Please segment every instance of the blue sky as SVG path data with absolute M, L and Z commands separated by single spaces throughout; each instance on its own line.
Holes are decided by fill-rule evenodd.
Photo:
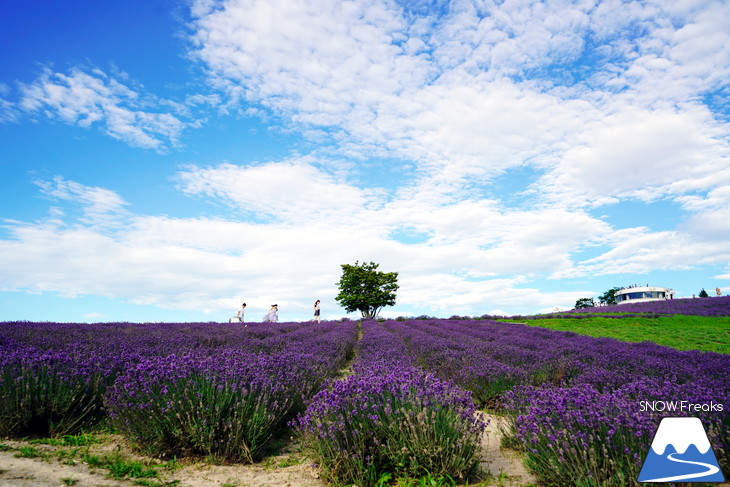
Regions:
M 638 283 L 667 286 L 686 298 L 704 289 L 730 291 L 730 4 L 726 1 L 364 1 L 216 0 L 100 2 L 6 1 L 0 6 L 0 286 L 0 320 L 117 321 L 224 321 L 246 300 L 251 321 L 277 302 L 282 320 L 308 320 L 314 299 L 321 299 L 325 319 L 346 315 L 334 300 L 341 264 L 375 260 L 386 271 L 399 271 L 398 303 L 381 314 L 435 316 L 530 313 L 571 307 L 579 297 L 598 296 L 611 287 Z

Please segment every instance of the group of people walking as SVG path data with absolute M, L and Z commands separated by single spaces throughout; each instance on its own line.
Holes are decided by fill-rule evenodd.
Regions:
M 278 304 L 273 304 L 267 314 L 263 316 L 262 322 L 278 322 Z M 246 303 L 244 302 L 238 310 L 235 317 L 229 318 L 229 323 L 239 322 L 244 323 L 244 318 Z M 320 322 L 320 301 L 318 298 L 315 302 L 313 307 L 314 311 L 314 317 L 311 321 L 315 321 Z

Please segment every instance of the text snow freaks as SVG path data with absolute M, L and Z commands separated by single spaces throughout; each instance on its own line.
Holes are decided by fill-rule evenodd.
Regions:
M 712 401 L 708 403 L 693 403 L 685 400 L 679 401 L 653 400 L 651 401 L 639 401 L 639 407 L 641 412 L 685 412 L 689 413 L 706 412 L 721 412 L 725 410 L 723 403 L 716 403 Z

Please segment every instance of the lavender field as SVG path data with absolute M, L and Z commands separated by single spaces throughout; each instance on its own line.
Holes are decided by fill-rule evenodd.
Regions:
M 730 355 L 696 351 L 680 351 L 646 342 L 633 343 L 488 320 L 401 319 L 384 321 L 258 324 L 171 323 L 163 324 L 72 324 L 16 322 L 0 324 L 0 437 L 63 436 L 108 425 L 128 438 L 143 453 L 161 457 L 204 455 L 230 462 L 255 463 L 265 456 L 267 442 L 289 428 L 316 460 L 323 478 L 335 485 L 389 485 L 386 479 L 430 477 L 466 482 L 478 478 L 479 437 L 485 426 L 475 410 L 487 409 L 507 417 L 503 442 L 523 453 L 525 463 L 545 485 L 622 486 L 634 484 L 660 419 L 665 416 L 700 416 L 723 471 L 730 472 Z M 723 410 L 644 411 L 641 401 L 682 401 L 699 405 L 722 404 Z
M 594 314 L 623 313 L 667 315 L 675 315 L 673 314 L 704 316 L 710 317 L 717 316 L 730 316 L 730 296 L 720 296 L 718 297 L 673 299 L 605 306 L 578 309 L 538 316 L 572 315 L 590 313 Z

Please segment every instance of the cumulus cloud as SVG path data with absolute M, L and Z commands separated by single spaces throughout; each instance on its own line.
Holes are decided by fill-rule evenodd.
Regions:
M 614 231 L 607 236 L 609 248 L 597 257 L 578 262 L 575 266 L 563 269 L 555 273 L 553 277 L 558 278 L 595 275 L 628 274 L 636 275 L 645 274 L 653 270 L 685 270 L 707 265 L 722 265 L 730 261 L 730 253 L 724 240 L 710 239 L 701 234 L 696 235 L 680 230 L 652 232 L 642 227 Z
M 19 111 L 43 116 L 81 127 L 101 126 L 103 132 L 134 147 L 163 151 L 177 145 L 181 132 L 192 122 L 186 122 L 168 112 L 153 111 L 155 106 L 168 104 L 160 100 L 151 100 L 113 77 L 98 69 L 88 70 L 74 68 L 68 73 L 54 72 L 46 68 L 36 80 L 28 84 L 20 84 L 20 97 L 16 105 Z
M 645 200 L 650 200 L 666 196 L 678 196 L 698 190 L 707 191 L 719 184 L 726 184 L 730 177 L 730 148 L 727 141 L 728 128 L 714 121 L 706 109 L 696 106 L 683 110 L 670 109 L 650 110 L 629 107 L 589 124 L 586 131 L 574 141 L 574 146 L 564 152 L 558 165 L 547 173 L 538 183 L 541 191 L 553 194 L 555 198 L 574 204 L 592 204 L 610 202 L 617 197 L 632 197 Z
M 367 192 L 344 181 L 339 181 L 335 175 L 320 169 L 305 160 L 291 160 L 282 162 L 243 166 L 226 164 L 210 167 L 191 166 L 178 174 L 182 190 L 189 195 L 202 195 L 215 198 L 227 204 L 251 213 L 283 220 L 305 220 L 326 219 L 334 215 L 341 215 L 348 219 L 357 219 L 357 213 L 370 204 L 377 204 L 377 188 Z

